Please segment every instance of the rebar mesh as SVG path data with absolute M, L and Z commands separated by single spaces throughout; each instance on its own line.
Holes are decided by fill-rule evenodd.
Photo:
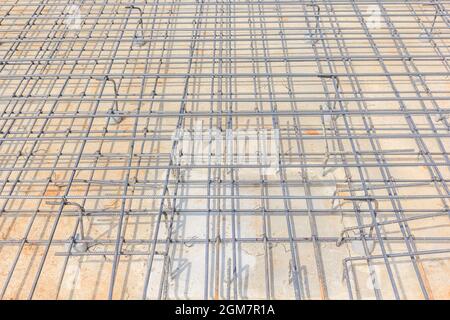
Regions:
M 450 32 L 449 1 L 299 0 L 236 1 L 24 0 L 5 0 L 0 3 L 0 294 L 3 299 L 31 298 L 62 299 L 185 299 L 448 298 L 450 265 L 449 180 Z M 266 153 L 268 140 L 275 148 Z

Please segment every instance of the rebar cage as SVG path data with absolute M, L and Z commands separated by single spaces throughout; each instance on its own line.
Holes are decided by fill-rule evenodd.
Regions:
M 450 1 L 263 0 L 147 0 L 3 0 L 0 6 L 0 297 L 4 299 L 251 299 L 448 299 L 450 292 L 449 153 L 450 59 Z

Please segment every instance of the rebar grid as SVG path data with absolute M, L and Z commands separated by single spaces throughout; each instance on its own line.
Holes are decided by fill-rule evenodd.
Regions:
M 449 1 L 301 0 L 248 1 L 214 0 L 181 1 L 5 0 L 0 5 L 0 297 L 4 299 L 137 299 L 312 299 L 344 298 L 359 299 L 448 298 L 450 259 L 449 189 L 450 35 Z M 201 155 L 173 135 L 180 131 L 194 133 L 197 127 L 226 136 L 244 130 L 276 132 L 277 149 L 274 167 L 260 162 L 260 145 L 236 151 L 225 138 L 223 159 L 211 142 Z

